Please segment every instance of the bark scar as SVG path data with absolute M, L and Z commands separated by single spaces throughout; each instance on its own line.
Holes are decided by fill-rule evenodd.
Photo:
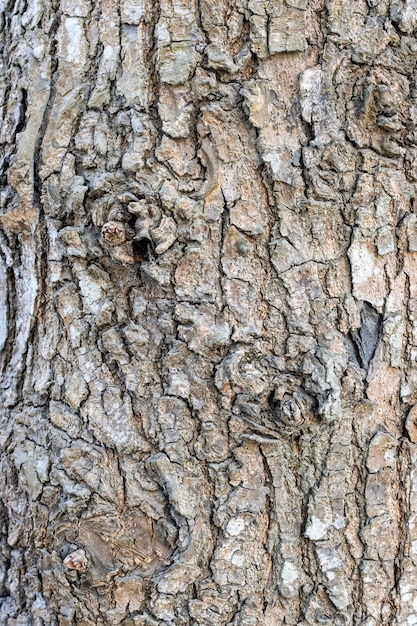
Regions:
M 214 148 L 210 141 L 206 137 L 202 141 L 199 153 L 200 158 L 206 169 L 207 174 L 205 182 L 201 185 L 200 189 L 190 195 L 190 197 L 199 200 L 205 199 L 217 186 L 218 182 L 218 171 L 219 173 L 218 156 Z

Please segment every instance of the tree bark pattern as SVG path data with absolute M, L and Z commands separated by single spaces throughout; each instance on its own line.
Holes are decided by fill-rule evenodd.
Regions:
M 417 624 L 417 281 L 417 220 L 414 206 L 417 156 L 416 7 L 414 0 L 158 0 L 39 0 L 32 2 L 2 0 L 1 7 L 2 61 L 2 142 L 0 345 L 2 349 L 1 596 L 0 621 L 8 626 L 45 625 L 204 626 L 341 625 Z

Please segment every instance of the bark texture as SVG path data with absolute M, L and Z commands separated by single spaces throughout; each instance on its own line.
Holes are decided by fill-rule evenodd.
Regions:
M 0 623 L 9 626 L 137 626 L 416 625 L 417 619 L 417 223 L 415 208 L 417 168 L 416 0 L 2 0 L 1 254 L 0 335 L 2 377 Z

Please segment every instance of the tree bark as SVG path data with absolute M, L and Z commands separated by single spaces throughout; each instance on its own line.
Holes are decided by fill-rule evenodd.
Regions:
M 9 626 L 130 625 L 134 626 L 417 625 L 417 220 L 414 202 L 417 158 L 416 9 L 415 0 L 53 0 L 1 1 L 2 62 L 0 324 L 2 410 L 0 622 Z

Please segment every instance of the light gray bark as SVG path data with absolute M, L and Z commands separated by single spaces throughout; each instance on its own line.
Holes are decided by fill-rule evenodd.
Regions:
M 412 0 L 33 0 L 2 1 L 1 140 L 2 145 L 0 343 L 2 351 L 1 592 L 1 625 L 245 626 L 417 624 L 417 219 L 415 209 L 417 170 L 416 1 Z

